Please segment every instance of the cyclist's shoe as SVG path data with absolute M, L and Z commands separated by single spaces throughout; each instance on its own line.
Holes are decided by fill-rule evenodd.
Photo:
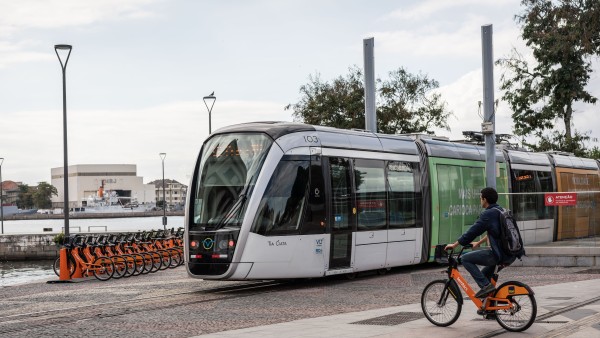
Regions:
M 477 315 L 483 316 L 485 320 L 486 319 L 495 319 L 496 316 L 495 311 L 487 311 L 482 309 L 478 309 L 477 311 Z
M 495 291 L 495 287 L 490 282 L 489 284 L 483 287 L 480 291 L 476 293 L 475 297 L 478 298 L 483 298 L 490 293 L 494 291 Z

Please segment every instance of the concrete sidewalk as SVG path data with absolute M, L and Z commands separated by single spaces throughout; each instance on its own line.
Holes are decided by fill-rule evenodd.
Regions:
M 495 336 L 514 337 L 600 337 L 600 279 L 542 286 L 534 288 L 537 305 L 537 320 L 527 331 L 520 333 L 506 332 L 495 320 L 485 320 L 476 314 L 476 309 L 470 300 L 465 299 L 459 320 L 449 327 L 436 327 L 423 316 L 419 303 L 396 307 L 307 319 L 271 325 L 221 332 L 200 337 L 233 337 L 240 338 L 261 337 L 265 338 L 274 337 L 427 337 L 437 336 L 446 338 L 459 337 L 490 337 Z

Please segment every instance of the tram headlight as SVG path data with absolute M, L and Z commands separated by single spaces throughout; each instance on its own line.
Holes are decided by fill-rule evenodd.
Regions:
M 195 240 L 192 240 L 190 243 L 190 248 L 194 249 L 198 248 L 199 242 Z
M 220 240 L 218 244 L 219 249 L 224 250 L 228 248 L 228 241 L 226 240 Z

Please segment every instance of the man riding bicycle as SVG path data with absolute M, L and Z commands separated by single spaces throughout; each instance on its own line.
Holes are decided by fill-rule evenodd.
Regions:
M 481 195 L 480 199 L 481 205 L 485 209 L 473 225 L 454 243 L 446 245 L 445 250 L 453 249 L 460 244 L 464 246 L 470 243 L 476 248 L 485 241 L 487 241 L 492 250 L 481 250 L 473 251 L 463 255 L 461 260 L 462 264 L 471 275 L 481 289 L 475 296 L 480 299 L 495 290 L 491 280 L 496 265 L 501 264 L 510 265 L 517 257 L 506 255 L 501 248 L 500 235 L 500 220 L 499 213 L 490 209 L 501 207 L 497 204 L 498 194 L 494 188 L 488 187 L 481 190 Z M 487 235 L 479 241 L 472 242 L 476 237 L 481 235 L 487 231 Z M 485 266 L 480 272 L 477 265 Z

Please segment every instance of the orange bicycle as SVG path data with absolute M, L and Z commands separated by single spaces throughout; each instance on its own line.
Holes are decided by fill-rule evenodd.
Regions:
M 448 267 L 446 271 L 449 279 L 435 280 L 428 284 L 423 291 L 421 299 L 421 306 L 426 318 L 436 326 L 448 326 L 454 323 L 459 317 L 462 309 L 463 299 L 460 289 L 461 287 L 478 309 L 477 313 L 483 315 L 485 319 L 495 318 L 500 325 L 506 330 L 516 332 L 524 331 L 532 325 L 535 320 L 537 312 L 537 306 L 533 290 L 525 284 L 517 281 L 508 281 L 497 287 L 495 291 L 481 299 L 475 297 L 475 292 L 460 273 L 458 267 L 463 250 L 473 246 L 467 245 L 462 248 L 456 257 L 453 256 L 453 250 L 448 251 Z M 498 272 L 505 266 L 499 265 L 496 270 L 491 281 L 495 287 L 498 277 Z M 438 245 L 436 252 L 443 252 L 444 245 Z

